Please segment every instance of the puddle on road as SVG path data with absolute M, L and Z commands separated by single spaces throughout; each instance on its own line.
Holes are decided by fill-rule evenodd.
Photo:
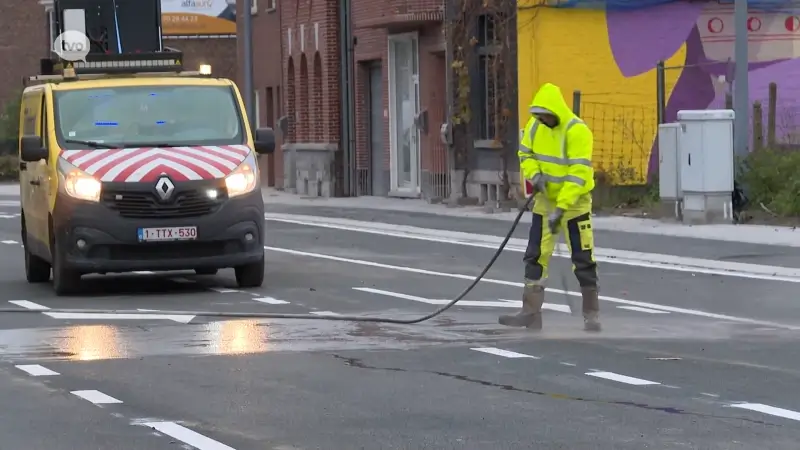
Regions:
M 198 355 L 228 355 L 258 353 L 274 351 L 310 351 L 377 348 L 398 349 L 439 344 L 451 341 L 463 342 L 468 336 L 438 330 L 435 323 L 419 326 L 401 326 L 329 321 L 301 320 L 231 320 L 182 326 L 163 325 L 148 328 L 102 324 L 47 328 L 6 330 L 0 331 L 0 357 L 5 359 L 24 358 L 77 360 L 85 361 L 102 359 L 133 358 L 149 355 L 193 354 Z
M 554 316 L 546 318 L 544 331 L 538 334 L 485 322 L 486 315 L 460 315 L 454 321 L 452 317 L 442 317 L 418 325 L 403 325 L 315 320 L 234 320 L 185 325 L 140 326 L 99 324 L 47 328 L 0 330 L 0 359 L 28 358 L 90 361 L 106 359 L 131 358 L 153 355 L 227 355 L 261 353 L 276 351 L 318 351 L 372 349 L 408 349 L 437 345 L 468 345 L 472 343 L 533 339 L 556 340 L 672 340 L 718 340 L 751 334 L 750 327 L 723 322 L 671 319 L 631 319 L 608 318 L 604 320 L 605 332 L 598 334 L 583 333 L 581 318 Z

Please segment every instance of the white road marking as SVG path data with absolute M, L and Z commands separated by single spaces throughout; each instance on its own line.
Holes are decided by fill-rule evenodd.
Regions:
M 166 319 L 175 321 L 181 323 L 187 324 L 196 317 L 192 315 L 148 315 L 148 317 L 155 317 L 161 319 Z M 137 309 L 138 311 L 147 312 L 158 312 L 161 310 L 143 309 Z
M 97 404 L 118 404 L 123 403 L 122 401 L 96 390 L 80 390 L 78 391 L 72 391 L 71 393 L 92 403 Z
M 240 292 L 239 290 L 223 288 L 209 288 L 212 290 L 218 293 L 231 293 Z
M 603 372 L 600 371 L 596 372 L 586 372 L 585 375 L 596 377 L 618 382 L 627 384 L 640 386 L 647 385 L 660 385 L 661 383 L 651 381 L 623 375 L 611 372 Z
M 728 405 L 727 407 L 743 409 L 749 410 L 766 414 L 780 417 L 797 421 L 800 421 L 800 412 L 790 410 L 757 403 L 741 403 Z
M 137 314 L 129 313 L 125 314 L 107 313 L 78 313 L 56 312 L 44 312 L 43 314 L 56 319 L 85 320 L 168 320 L 184 324 L 188 324 L 196 316 L 188 315 L 174 315 L 142 314 Z
M 707 393 L 701 393 L 701 395 L 709 397 L 718 398 L 719 398 L 719 395 L 715 394 Z
M 151 275 L 156 273 L 152 271 L 135 271 L 132 273 L 142 275 Z
M 197 281 L 193 280 L 183 277 L 176 277 L 174 278 L 169 278 L 174 282 L 184 284 L 195 284 L 196 282 Z
M 639 307 L 635 306 L 617 306 L 617 308 L 621 309 L 634 311 L 653 314 L 669 314 L 669 312 L 665 311 Z
M 546 302 L 542 304 L 542 309 L 555 311 L 570 314 L 571 312 L 569 306 L 561 304 L 551 303 Z M 522 302 L 519 300 L 513 300 L 501 299 L 501 301 L 506 302 L 512 307 L 518 309 L 522 307 Z
M 796 331 L 800 330 L 800 326 L 791 325 L 761 320 L 745 318 L 708 312 L 704 311 L 630 300 L 600 295 L 599 298 L 609 302 L 654 309 L 706 318 L 773 327 Z M 399 266 L 322 254 L 269 246 L 264 246 L 265 250 L 295 255 L 348 263 L 391 270 L 472 281 L 476 277 L 469 275 L 448 273 L 403 266 Z M 487 278 L 483 278 L 481 282 L 506 286 L 523 287 L 523 283 Z M 547 288 L 547 292 L 552 292 L 580 297 L 580 292 L 565 291 L 561 289 Z
M 35 364 L 31 365 L 16 365 L 15 367 L 27 373 L 32 376 L 50 376 L 59 375 L 59 373 L 46 368 L 40 365 Z
M 312 311 L 311 314 L 321 316 L 339 316 L 340 314 L 330 311 Z
M 235 449 L 187 428 L 174 422 L 165 422 L 145 422 L 141 424 L 144 425 L 184 443 L 198 450 L 235 450 Z
M 614 249 L 594 248 L 594 256 L 597 261 L 606 263 L 676 271 L 777 281 L 800 283 L 800 269 L 783 267 L 723 261 L 661 254 L 627 251 Z M 265 220 L 272 221 L 393 237 L 492 249 L 496 249 L 503 239 L 497 236 L 459 232 L 383 223 L 358 221 L 354 220 L 291 214 L 265 213 Z M 526 250 L 527 242 L 523 239 L 511 238 L 506 247 L 507 251 L 522 253 Z M 568 258 L 569 254 L 566 245 L 559 243 L 553 256 Z
M 25 300 L 12 300 L 8 302 L 26 309 L 35 310 L 47 310 L 51 308 L 32 302 Z
M 0 243 L 5 244 L 13 245 L 15 244 L 19 244 L 19 242 L 12 240 L 2 240 Z
M 575 367 L 576 365 L 577 364 L 565 362 L 560 362 L 560 364 L 566 366 Z
M 20 214 L 0 214 L 0 218 L 9 219 L 15 218 L 20 216 Z
M 405 294 L 371 288 L 353 287 L 354 290 L 381 295 L 425 303 L 435 305 L 444 305 L 449 303 L 453 300 L 441 299 L 431 299 Z M 518 308 L 521 306 L 512 302 L 514 301 L 475 301 L 463 300 L 457 303 L 457 306 L 501 307 L 506 308 Z M 520 304 L 522 302 L 516 302 Z
M 487 347 L 481 347 L 477 348 L 471 348 L 470 350 L 486 353 L 507 358 L 520 358 L 541 359 L 538 357 L 534 356 L 501 349 L 497 348 Z
M 285 304 L 289 304 L 289 302 L 271 297 L 256 297 L 258 298 L 253 298 L 253 300 L 263 303 L 275 305 Z

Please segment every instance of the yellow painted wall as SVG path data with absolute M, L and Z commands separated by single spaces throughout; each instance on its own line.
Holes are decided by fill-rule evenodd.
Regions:
M 529 117 L 528 106 L 538 87 L 545 82 L 552 82 L 560 87 L 568 104 L 572 104 L 572 92 L 579 89 L 582 94 L 580 115 L 592 129 L 595 139 L 594 156 L 595 170 L 606 172 L 611 179 L 620 184 L 639 184 L 646 181 L 648 164 L 657 129 L 655 60 L 653 70 L 637 76 L 626 78 L 620 71 L 611 52 L 605 15 L 606 11 L 534 7 L 522 1 L 518 15 L 519 63 L 518 79 L 520 123 L 525 123 Z M 683 66 L 686 56 L 685 43 L 666 63 L 667 67 Z M 666 72 L 667 100 L 682 70 L 670 70 Z

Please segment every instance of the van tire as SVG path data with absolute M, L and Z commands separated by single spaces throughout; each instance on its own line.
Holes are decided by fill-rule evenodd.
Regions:
M 258 262 L 235 267 L 235 275 L 238 287 L 242 288 L 261 287 L 263 283 L 265 274 L 265 262 L 264 257 Z
M 24 248 L 25 266 L 26 278 L 29 283 L 44 283 L 50 280 L 51 268 L 50 264 L 45 260 L 37 256 L 30 253 L 27 244 Z
M 52 268 L 53 276 L 53 287 L 57 296 L 62 296 L 75 293 L 79 290 L 81 275 L 79 272 L 65 268 L 62 263 L 63 258 L 58 246 L 54 240 L 53 247 L 53 264 Z

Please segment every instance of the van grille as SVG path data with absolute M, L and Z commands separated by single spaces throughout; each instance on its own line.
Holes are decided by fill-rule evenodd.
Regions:
M 119 213 L 122 217 L 131 218 L 174 218 L 202 216 L 216 211 L 224 199 L 223 196 L 213 199 L 209 198 L 203 190 L 190 190 L 177 192 L 169 202 L 161 202 L 154 192 L 128 191 L 107 191 L 103 193 L 103 203 L 109 208 Z

